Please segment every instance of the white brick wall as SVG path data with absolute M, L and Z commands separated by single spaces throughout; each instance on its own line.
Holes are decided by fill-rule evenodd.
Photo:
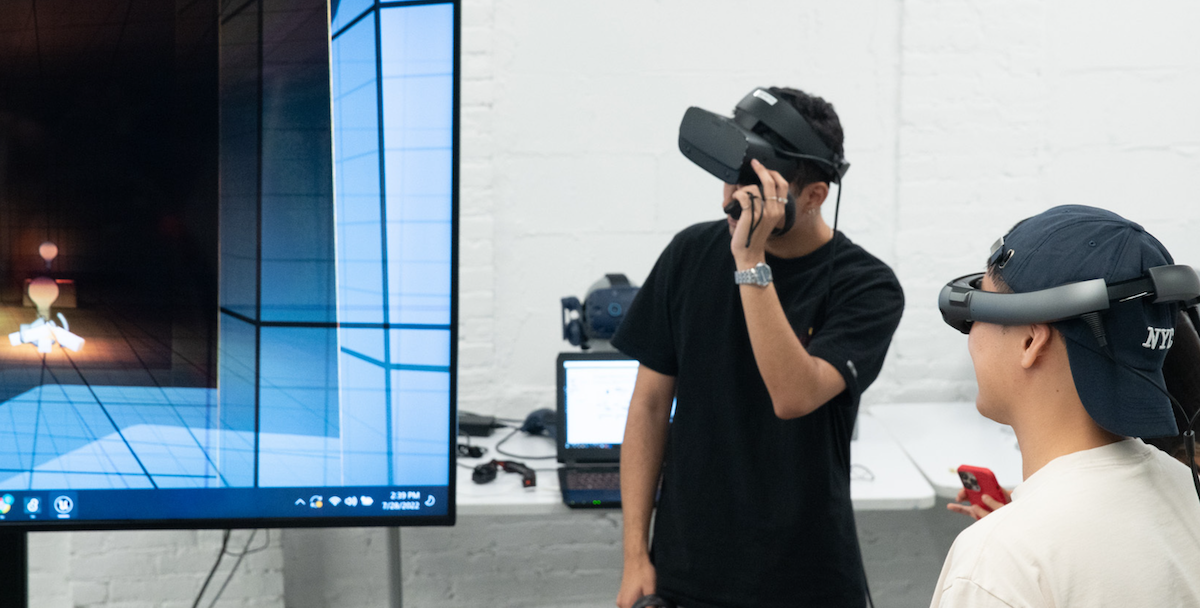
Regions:
M 1182 0 L 1116 1 L 855 0 L 835 3 L 791 0 L 617 0 L 602 2 L 464 0 L 461 219 L 460 408 L 511 417 L 553 405 L 553 359 L 569 346 L 560 340 L 558 298 L 582 293 L 605 272 L 622 271 L 640 283 L 670 236 L 688 224 L 718 217 L 718 183 L 680 156 L 675 145 L 678 121 L 689 104 L 724 112 L 755 85 L 780 84 L 805 88 L 834 102 L 845 124 L 850 161 L 840 226 L 855 240 L 895 267 L 909 303 L 883 373 L 866 398 L 870 402 L 971 398 L 975 385 L 963 338 L 942 325 L 933 300 L 944 281 L 981 266 L 989 244 L 1016 221 L 1057 203 L 1086 203 L 1108 207 L 1143 223 L 1184 263 L 1200 264 L 1200 206 L 1193 201 L 1200 184 L 1200 38 L 1200 5 Z M 410 606 L 609 606 L 619 563 L 616 517 L 599 515 L 547 521 L 465 519 L 457 529 L 406 530 L 404 582 Z M 218 531 L 38 534 L 31 537 L 32 605 L 105 607 L 182 606 L 199 585 L 220 540 Z M 918 557 L 911 550 L 928 545 L 931 532 L 905 538 L 894 520 L 864 533 L 867 562 L 897 564 L 873 575 L 872 586 L 921 596 L 925 585 L 900 570 L 913 560 L 937 560 L 938 543 Z M 282 550 L 277 546 L 250 558 L 225 595 L 229 606 L 283 606 Z M 380 571 L 366 568 L 338 574 L 346 605 L 379 605 Z M 346 552 L 380 542 L 382 530 L 334 531 Z M 906 523 L 937 514 L 898 514 Z
M 42 608 L 189 608 L 216 558 L 221 544 L 221 531 L 190 531 L 131 531 L 123 532 L 33 533 L 29 535 L 30 573 L 30 607 Z M 267 548 L 246 556 L 216 606 L 228 608 L 283 608 L 283 559 L 279 530 L 274 530 L 269 538 L 260 530 L 250 549 Z M 226 555 L 204 597 L 212 599 L 237 558 Z M 250 531 L 240 530 L 233 533 L 227 551 L 241 552 Z M 206 599 L 200 606 L 208 606 L 211 599 Z

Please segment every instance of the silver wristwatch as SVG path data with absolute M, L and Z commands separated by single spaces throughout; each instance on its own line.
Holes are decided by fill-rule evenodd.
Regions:
M 773 280 L 771 269 L 767 264 L 760 262 L 752 268 L 744 270 L 737 270 L 734 274 L 735 284 L 739 285 L 746 284 L 752 284 L 764 287 L 768 285 Z

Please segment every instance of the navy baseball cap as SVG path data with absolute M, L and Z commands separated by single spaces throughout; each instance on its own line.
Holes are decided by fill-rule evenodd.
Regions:
M 1108 346 L 1102 347 L 1091 328 L 1081 318 L 1052 323 L 1063 334 L 1075 387 L 1088 414 L 1102 427 L 1118 435 L 1140 437 L 1174 436 L 1179 434 L 1161 369 L 1173 336 L 1178 304 L 1152 304 L 1150 298 L 1138 298 L 1118 303 L 1099 313 Z M 1109 285 L 1145 276 L 1149 268 L 1174 263 L 1164 246 L 1140 225 L 1107 210 L 1081 205 L 1058 206 L 1018 223 L 1004 238 L 993 269 L 1015 293 L 1029 292 L 1101 277 Z

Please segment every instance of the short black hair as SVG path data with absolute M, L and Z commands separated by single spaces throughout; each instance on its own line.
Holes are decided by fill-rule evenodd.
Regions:
M 992 279 L 996 293 L 1001 293 L 1010 294 L 1015 293 L 1002 276 L 999 271 L 998 264 L 992 264 L 987 267 L 987 275 Z
M 844 157 L 844 135 L 840 120 L 833 106 L 823 98 L 806 93 L 797 89 L 782 87 L 769 87 L 768 92 L 788 102 L 807 120 L 823 143 L 839 157 Z M 831 167 L 802 159 L 795 174 L 787 177 L 790 183 L 800 187 L 817 182 L 837 182 L 837 175 Z

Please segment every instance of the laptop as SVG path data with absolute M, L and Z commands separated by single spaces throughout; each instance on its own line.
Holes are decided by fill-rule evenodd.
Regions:
M 558 470 L 564 504 L 574 508 L 620 507 L 619 466 L 620 452 L 630 400 L 636 380 L 638 362 L 617 352 L 559 353 L 557 361 L 558 430 L 557 437 L 558 461 L 563 464 Z

